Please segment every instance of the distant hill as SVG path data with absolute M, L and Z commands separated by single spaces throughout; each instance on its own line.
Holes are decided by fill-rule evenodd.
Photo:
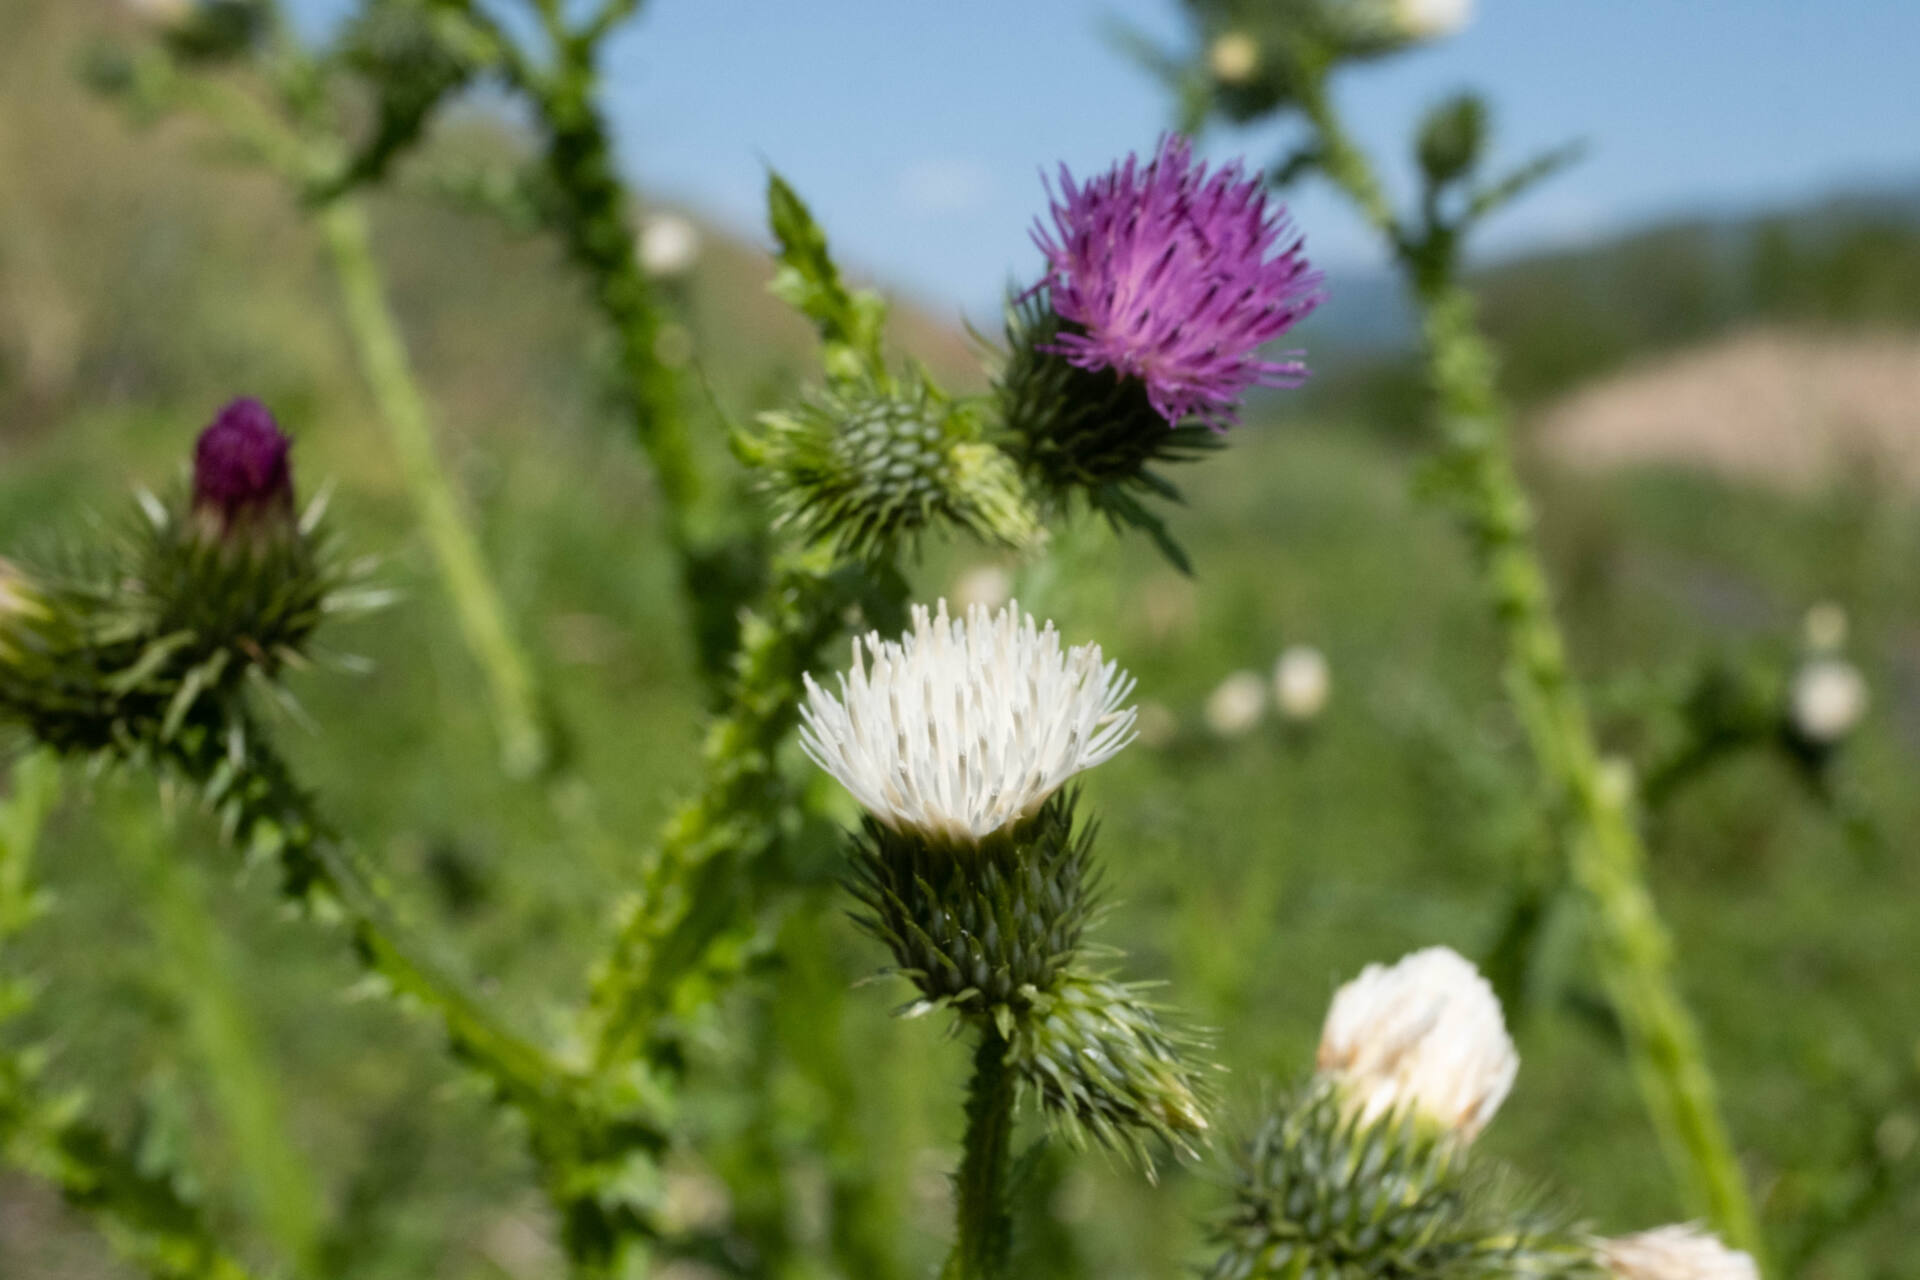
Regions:
M 202 410 L 243 389 L 322 417 L 366 413 L 358 375 L 339 330 L 334 287 L 313 234 L 275 180 L 210 156 L 201 133 L 182 121 L 140 131 L 82 86 L 77 73 L 89 44 L 126 21 L 120 6 L 55 0 L 0 0 L 0 262 L 0 441 L 58 425 L 77 411 L 132 406 Z M 515 234 L 490 219 L 405 190 L 376 198 L 377 244 L 414 353 L 447 431 L 552 429 L 605 413 L 594 360 L 604 336 L 549 236 Z M 810 328 L 765 291 L 772 265 L 765 247 L 705 226 L 698 264 L 676 290 L 697 345 L 701 383 L 735 413 L 814 364 Z M 895 306 L 893 336 L 899 346 L 955 380 L 978 376 L 960 325 L 905 303 Z M 477 110 L 455 112 L 430 145 L 508 155 L 528 145 L 495 113 Z M 835 246 L 854 263 L 858 245 Z

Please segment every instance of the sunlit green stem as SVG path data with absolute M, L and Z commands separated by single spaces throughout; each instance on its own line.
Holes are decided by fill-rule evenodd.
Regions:
M 1645 879 L 1645 848 L 1632 817 L 1629 789 L 1607 778 L 1579 686 L 1571 673 L 1525 491 L 1513 465 L 1508 412 L 1496 384 L 1496 357 L 1477 327 L 1472 297 L 1454 281 L 1452 243 L 1411 244 L 1393 215 L 1371 165 L 1351 141 L 1323 96 L 1315 93 L 1304 105 L 1319 134 L 1324 168 L 1384 234 L 1407 271 L 1423 320 L 1427 358 L 1438 406 L 1446 476 L 1460 494 L 1460 512 L 1505 643 L 1507 684 L 1537 764 L 1567 808 L 1569 868 L 1590 909 L 1599 971 L 1625 1035 L 1633 1069 L 1672 1168 L 1690 1205 L 1739 1248 L 1758 1249 L 1753 1211 L 1697 1028 L 1676 987 L 1672 947 Z
M 317 1275 L 322 1202 L 301 1155 L 283 1123 L 287 1110 L 274 1070 L 258 1050 L 258 1034 L 233 980 L 241 964 L 208 908 L 195 872 L 183 862 L 169 829 L 149 815 L 123 815 L 116 825 L 116 844 L 138 879 L 178 999 L 186 1012 L 186 1026 L 246 1185 L 245 1194 L 257 1207 L 275 1243 L 294 1261 L 297 1274 Z
M 354 198 L 340 198 L 323 209 L 318 217 L 341 290 L 348 327 L 377 407 L 387 426 L 430 546 L 454 604 L 460 628 L 483 671 L 507 769 L 514 777 L 531 775 L 546 763 L 549 751 L 532 664 L 515 639 L 477 539 L 437 454 L 427 409 L 412 370 L 398 325 L 386 298 L 364 207 Z
M 940 1280 L 1000 1280 L 1005 1274 L 1011 1243 L 1011 1227 L 1007 1199 L 1016 1079 L 1006 1064 L 1008 1043 L 991 1027 L 982 1027 L 966 1104 L 967 1123 L 961 1167 L 956 1179 L 956 1237 Z

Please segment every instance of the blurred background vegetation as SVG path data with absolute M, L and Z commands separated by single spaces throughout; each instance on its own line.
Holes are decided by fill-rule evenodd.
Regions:
M 1789 670 L 1810 605 L 1841 604 L 1873 702 L 1856 740 L 1817 778 L 1782 750 L 1740 751 L 1699 774 L 1648 816 L 1656 885 L 1775 1247 L 1812 1278 L 1912 1275 L 1920 1231 L 1920 925 L 1920 576 L 1920 188 L 1848 195 L 1744 218 L 1651 227 L 1611 242 L 1488 266 L 1477 280 L 1526 420 L 1526 454 L 1580 667 L 1598 686 L 1610 747 L 1644 761 L 1659 753 L 1638 711 L 1719 671 Z M 1449 522 L 1413 492 L 1421 388 L 1404 312 L 1384 285 L 1341 285 L 1305 340 L 1321 373 L 1309 393 L 1262 402 L 1225 463 L 1195 468 L 1177 527 L 1199 570 L 1185 580 L 1144 547 L 1082 530 L 1041 566 L 1005 565 L 1026 604 L 1130 666 L 1165 730 L 1090 779 L 1119 908 L 1104 928 L 1220 1035 L 1231 1111 L 1307 1062 L 1331 988 L 1365 963 L 1438 941 L 1497 963 L 1531 940 L 1504 978 L 1525 1069 L 1486 1145 L 1572 1189 L 1605 1230 L 1646 1227 L 1680 1212 L 1597 995 L 1582 984 L 1577 918 L 1550 891 L 1515 897 L 1546 859 L 1488 625 Z M 135 132 L 76 75 L 102 10 L 61 0 L 7 0 L 0 12 L 0 547 L 25 548 L 174 474 L 196 429 L 232 394 L 260 395 L 296 433 L 304 488 L 338 480 L 337 512 L 406 601 L 330 641 L 373 660 L 367 677 L 307 676 L 298 691 L 322 729 L 287 735 L 298 764 L 397 887 L 530 1023 L 577 990 L 627 866 L 581 864 L 542 790 L 501 779 L 483 701 L 348 349 L 315 238 L 271 179 L 226 167 L 171 127 Z M 355 973 L 333 940 L 282 920 L 265 868 L 237 876 L 193 814 L 156 829 L 148 796 L 105 782 L 59 817 L 44 862 L 62 909 L 25 939 L 27 967 L 58 976 L 38 1015 L 58 1028 L 63 1076 L 83 1080 L 159 1169 L 189 1153 L 214 1216 L 311 1239 L 328 1276 L 544 1277 L 559 1271 L 520 1153 L 423 1030 L 385 1005 L 347 999 Z M 610 417 L 601 334 L 552 246 L 406 190 L 377 201 L 377 243 L 453 459 L 514 612 L 549 670 L 579 768 L 635 855 L 691 772 L 702 705 L 643 464 Z M 879 961 L 841 915 L 830 843 L 800 844 L 819 891 L 786 920 L 771 980 L 749 985 L 712 1029 L 673 1188 L 688 1223 L 775 1218 L 796 1239 L 836 1229 L 825 1162 L 856 1161 L 913 1233 L 887 1243 L 904 1275 L 924 1274 L 945 1235 L 961 1058 L 846 989 Z M 767 254 L 710 226 L 682 294 L 708 448 L 721 449 L 720 420 L 768 404 L 809 367 L 809 333 L 765 292 Z M 1164 1194 L 1095 1156 L 1045 1178 L 1061 1276 L 1163 1277 L 1196 1258 L 1193 1216 L 1216 1198 L 1207 1169 L 1171 1172 Z M 1209 734 L 1200 709 L 1219 681 L 1296 643 L 1318 646 L 1332 663 L 1333 699 L 1310 728 L 1267 720 L 1232 740 Z M 0 1277 L 120 1276 L 89 1230 L 31 1183 L 0 1173 Z M 257 1143 L 212 1122 L 216 1079 L 247 1079 L 280 1105 L 304 1176 L 263 1174 Z M 975 365 L 959 325 L 902 305 L 898 342 L 956 380 Z M 522 147 L 511 124 L 476 108 L 440 128 L 429 150 Z M 966 547 L 932 549 L 915 578 L 920 597 L 949 591 L 978 560 Z M 725 1063 L 775 1063 L 767 1097 L 743 1095 Z

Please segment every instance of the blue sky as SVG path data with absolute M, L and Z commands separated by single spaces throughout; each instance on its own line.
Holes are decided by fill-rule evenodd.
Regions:
M 1080 172 L 1151 144 L 1168 119 L 1165 95 L 1104 40 L 1103 25 L 1114 18 L 1173 39 L 1182 31 L 1174 0 L 654 0 L 610 50 L 610 94 L 623 159 L 645 189 L 756 235 L 765 165 L 777 166 L 809 199 L 847 260 L 938 307 L 988 313 L 1009 275 L 1030 276 L 1038 260 L 1026 233 L 1041 203 L 1038 171 L 1063 159 Z M 1348 73 L 1340 95 L 1359 134 L 1397 159 L 1424 106 L 1461 87 L 1481 88 L 1496 108 L 1496 156 L 1514 160 L 1575 137 L 1592 144 L 1586 161 L 1508 213 L 1487 239 L 1488 249 L 1577 240 L 1672 212 L 1737 210 L 1877 181 L 1920 181 L 1920 3 L 1915 0 L 1484 0 L 1466 32 L 1409 56 Z M 1335 270 L 1367 266 L 1376 256 L 1363 230 L 1328 193 L 1308 188 L 1294 203 L 1312 255 Z M 1207 150 L 1269 160 L 1279 151 L 1276 133 L 1216 135 Z

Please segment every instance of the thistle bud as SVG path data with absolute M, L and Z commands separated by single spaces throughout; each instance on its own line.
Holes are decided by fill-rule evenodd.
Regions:
M 1865 679 L 1852 663 L 1840 657 L 1823 656 L 1807 661 L 1794 675 L 1789 692 L 1789 714 L 1792 728 L 1803 741 L 1817 748 L 1832 748 L 1850 735 L 1858 725 L 1868 708 L 1869 692 Z
M 698 227 L 688 219 L 674 214 L 662 213 L 650 216 L 642 224 L 638 240 L 640 264 L 649 276 L 670 280 L 684 276 L 697 264 L 702 248 L 702 238 Z
M 1276 704 L 1282 716 L 1296 724 L 1316 720 L 1328 704 L 1331 692 L 1331 676 L 1327 659 L 1321 651 L 1309 645 L 1295 645 L 1283 650 L 1276 663 L 1273 683 Z
M 1595 1248 L 1601 1263 L 1612 1280 L 1759 1280 L 1759 1271 L 1750 1255 L 1730 1249 L 1715 1237 L 1692 1226 L 1674 1225 L 1630 1236 L 1600 1241 Z
M 1224 84 L 1239 84 L 1249 79 L 1258 68 L 1260 57 L 1259 44 L 1244 31 L 1229 31 L 1216 38 L 1208 49 L 1208 67 L 1215 79 Z
M 1205 703 L 1203 715 L 1209 730 L 1222 740 L 1243 737 L 1258 726 L 1266 711 L 1266 686 L 1256 671 L 1241 670 L 1230 674 L 1212 692 Z
M 1396 27 L 1406 39 L 1417 41 L 1435 40 L 1457 33 L 1472 20 L 1474 8 L 1473 0 L 1394 0 L 1394 18 Z
M 1478 166 L 1484 153 L 1489 130 L 1487 109 L 1481 99 L 1471 94 L 1462 94 L 1440 104 L 1430 111 L 1421 124 L 1416 147 L 1416 156 L 1429 185 L 1438 188 L 1466 176 Z
M 193 475 L 192 509 L 196 523 L 203 530 L 223 539 L 240 530 L 255 531 L 291 529 L 295 520 L 295 504 L 290 461 L 290 440 L 282 433 L 271 413 L 257 400 L 243 397 L 228 404 L 201 434 L 196 445 Z
M 1316 1068 L 1335 1083 L 1364 1123 L 1409 1111 L 1470 1143 L 1492 1117 L 1511 1088 L 1519 1062 L 1493 989 L 1470 962 L 1446 947 L 1435 947 L 1411 954 L 1391 967 L 1371 965 L 1337 992 L 1324 1026 Z
M 1207 1090 L 1199 1072 L 1186 1060 L 1185 1050 L 1196 1046 L 1193 1038 L 1168 1027 L 1134 987 L 1075 972 L 1039 1003 L 1037 1011 L 1014 1026 L 1008 1060 L 1034 1091 L 1055 1128 L 1078 1146 L 1091 1139 L 1147 1165 L 1146 1137 L 1157 1138 L 1179 1154 L 1191 1157 L 1208 1136 Z
M 869 388 L 834 391 L 792 410 L 762 415 L 759 434 L 741 441 L 742 452 L 761 470 L 781 520 L 807 537 L 833 541 L 843 554 L 884 559 L 946 520 L 989 540 L 1016 547 L 1032 546 L 1044 536 L 1013 461 L 983 438 L 978 416 L 965 406 L 952 404 L 923 381 L 904 396 Z

